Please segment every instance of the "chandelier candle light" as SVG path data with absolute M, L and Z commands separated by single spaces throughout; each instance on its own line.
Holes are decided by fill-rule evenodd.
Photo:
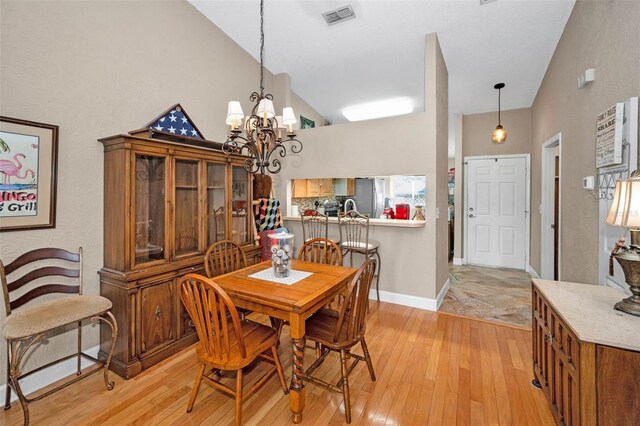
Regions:
M 245 162 L 245 169 L 251 173 L 266 173 L 277 174 L 281 168 L 281 161 L 277 158 L 271 158 L 276 151 L 282 159 L 288 154 L 283 142 L 291 142 L 291 151 L 296 154 L 302 151 L 303 147 L 302 143 L 297 139 L 292 126 L 297 123 L 293 109 L 289 107 L 283 108 L 282 116 L 276 116 L 271 94 L 264 94 L 263 78 L 264 74 L 264 63 L 263 59 L 264 45 L 264 22 L 263 18 L 264 0 L 260 1 L 260 92 L 253 92 L 249 98 L 255 104 L 250 115 L 245 118 L 240 102 L 234 101 L 229 102 L 227 115 L 225 123 L 230 126 L 230 133 L 222 148 L 226 154 L 237 153 L 251 156 Z M 241 127 L 244 127 L 245 137 L 241 136 Z M 284 130 L 288 130 L 284 140 L 283 136 Z
M 500 121 L 501 109 L 501 89 L 505 87 L 505 83 L 498 83 L 493 87 L 499 91 L 498 106 L 499 107 L 498 112 L 498 120 L 499 122 L 492 134 L 492 141 L 496 144 L 501 144 L 505 142 L 507 137 L 507 133 L 505 129 L 501 125 Z

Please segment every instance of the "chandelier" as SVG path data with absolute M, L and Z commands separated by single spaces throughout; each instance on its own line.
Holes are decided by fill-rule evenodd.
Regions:
M 285 107 L 281 116 L 276 116 L 273 103 L 273 95 L 264 93 L 264 87 L 263 83 L 264 71 L 263 53 L 264 49 L 264 25 L 263 12 L 264 0 L 260 1 L 260 92 L 253 92 L 248 99 L 255 103 L 249 116 L 245 117 L 239 101 L 231 101 L 228 105 L 228 113 L 224 124 L 230 125 L 230 132 L 221 150 L 228 154 L 234 153 L 247 155 L 251 157 L 245 160 L 244 168 L 249 172 L 265 174 L 265 171 L 276 175 L 281 169 L 281 162 L 276 153 L 282 158 L 286 157 L 287 151 L 284 142 L 291 142 L 291 151 L 296 154 L 302 151 L 303 147 L 302 143 L 296 139 L 296 135 L 293 130 L 293 125 L 297 122 L 293 109 L 289 107 Z M 283 139 L 283 134 L 286 130 L 286 139 Z M 240 136 L 244 129 L 245 136 Z

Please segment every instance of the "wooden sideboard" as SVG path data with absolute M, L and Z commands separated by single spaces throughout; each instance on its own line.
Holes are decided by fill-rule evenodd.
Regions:
M 114 313 L 119 326 L 119 333 L 110 369 L 127 379 L 197 341 L 195 329 L 179 298 L 178 283 L 180 277 L 189 272 L 203 273 L 203 256 L 208 246 L 217 241 L 228 238 L 241 244 L 252 263 L 260 260 L 260 250 L 253 244 L 252 177 L 244 168 L 244 156 L 222 154 L 217 144 L 204 141 L 202 146 L 129 135 L 119 135 L 99 140 L 104 144 L 104 266 L 100 271 L 100 294 L 112 300 Z M 111 332 L 103 327 L 100 341 L 108 345 Z M 100 356 L 105 358 L 108 348 L 102 346 Z
M 640 318 L 613 310 L 613 305 L 625 296 L 621 291 L 610 288 L 592 285 L 533 279 L 532 284 L 533 338 L 533 362 L 535 378 L 545 393 L 557 423 L 568 425 L 636 425 L 640 418 L 640 400 L 638 388 L 640 384 Z

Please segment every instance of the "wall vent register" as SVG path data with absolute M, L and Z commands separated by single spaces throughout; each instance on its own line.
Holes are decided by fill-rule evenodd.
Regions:
M 343 7 L 327 12 L 323 13 L 323 17 L 329 26 L 351 19 L 355 18 L 355 14 L 351 6 L 350 5 Z

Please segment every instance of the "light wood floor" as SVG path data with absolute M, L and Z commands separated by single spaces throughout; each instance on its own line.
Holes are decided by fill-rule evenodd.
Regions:
M 422 425 L 499 425 L 555 424 L 542 392 L 531 386 L 531 332 L 496 324 L 389 304 L 372 302 L 367 337 L 378 380 L 371 383 L 365 363 L 359 364 L 350 376 L 353 424 Z M 166 425 L 233 424 L 233 400 L 203 383 L 192 413 L 187 414 L 185 409 L 196 372 L 197 361 L 192 347 L 128 381 L 115 376 L 116 386 L 112 392 L 106 391 L 100 375 L 95 375 L 43 400 L 30 405 L 32 425 Z M 289 402 L 274 375 L 263 388 L 243 404 L 244 425 L 284 425 L 290 422 Z M 344 420 L 341 396 L 308 384 L 303 425 L 343 424 Z M 18 403 L 6 412 L 0 411 L 0 425 L 22 425 L 22 410 Z M 317 372 L 326 378 L 339 379 L 339 359 L 333 353 Z M 291 375 L 290 340 L 284 337 L 279 350 L 288 379 Z M 245 383 L 268 366 L 258 365 L 248 376 Z M 309 366 L 314 357 L 314 351 L 307 348 L 305 361 Z

